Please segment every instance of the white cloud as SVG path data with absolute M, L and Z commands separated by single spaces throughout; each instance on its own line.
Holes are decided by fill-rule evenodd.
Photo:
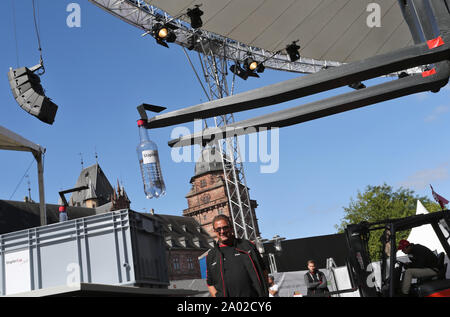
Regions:
M 449 178 L 449 172 L 448 168 L 449 164 L 445 163 L 435 168 L 421 170 L 416 172 L 410 176 L 404 181 L 399 184 L 403 187 L 410 188 L 414 188 L 418 190 L 424 189 L 432 183 L 437 181 L 441 181 L 445 180 Z
M 437 119 L 443 114 L 450 111 L 450 106 L 439 106 L 435 108 L 432 113 L 425 118 L 425 122 L 431 122 Z

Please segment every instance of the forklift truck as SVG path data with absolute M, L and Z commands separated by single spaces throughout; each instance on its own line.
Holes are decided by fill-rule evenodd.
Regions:
M 370 223 L 364 222 L 357 224 L 348 225 L 345 231 L 349 254 L 347 264 L 353 288 L 358 289 L 362 297 L 393 297 L 402 296 L 399 291 L 402 263 L 396 259 L 397 250 L 396 237 L 397 233 L 427 224 L 431 225 L 446 253 L 438 254 L 439 267 L 437 276 L 426 279 L 418 279 L 412 286 L 410 296 L 423 297 L 450 297 L 450 280 L 445 278 L 447 266 L 444 262 L 445 256 L 450 254 L 449 237 L 444 235 L 441 226 L 446 229 L 447 233 L 450 233 L 450 211 L 447 210 L 428 214 L 413 216 Z M 368 243 L 371 231 L 384 230 L 380 240 L 380 246 L 382 254 L 379 284 L 375 283 L 376 278 L 369 252 Z M 422 241 L 411 241 L 416 244 Z

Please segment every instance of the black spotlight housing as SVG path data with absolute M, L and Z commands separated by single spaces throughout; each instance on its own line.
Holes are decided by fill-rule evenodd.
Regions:
M 264 67 L 263 63 L 259 63 L 257 69 L 255 70 L 259 73 L 263 73 L 265 69 L 265 65 Z
M 45 94 L 44 90 L 40 82 L 40 77 L 31 70 L 26 67 L 15 69 L 11 69 L 8 73 L 8 77 L 13 96 L 21 108 L 45 123 L 49 124 L 53 124 L 58 107 L 58 106 L 51 101 Z
M 301 47 L 296 44 L 296 40 L 286 47 L 286 51 L 290 58 L 291 62 L 298 61 L 296 60 L 300 59 L 300 55 L 299 50 L 300 48 Z
M 247 80 L 249 76 L 249 72 L 240 67 L 238 64 L 233 64 L 235 65 L 231 65 L 230 70 L 231 71 L 238 76 L 244 80 Z
M 256 73 L 256 71 L 258 67 L 258 62 L 256 62 L 252 57 L 248 57 L 244 60 L 243 65 L 243 67 L 247 72 L 249 76 L 255 77 L 259 77 Z
M 262 62 L 258 62 L 255 60 L 250 56 L 246 58 L 243 63 L 243 66 L 246 71 L 255 75 L 257 75 L 252 77 L 260 77 L 255 73 L 263 73 L 265 69 L 265 67 Z M 248 76 L 252 76 L 250 73 L 250 75 Z
M 244 68 L 248 71 L 255 71 L 258 65 L 258 64 L 252 57 L 248 57 L 244 60 L 243 64 Z
M 157 23 L 153 26 L 152 30 L 152 34 L 158 44 L 168 48 L 168 46 L 166 42 L 171 43 L 175 42 L 176 38 L 176 35 L 173 30 L 173 26 L 169 25 L 165 25 L 161 23 Z
M 203 14 L 203 10 L 202 12 L 199 8 L 199 5 L 196 5 L 195 8 L 191 9 L 188 8 L 187 10 L 187 14 L 190 19 L 191 22 L 190 23 L 192 28 L 195 29 L 202 27 L 203 23 L 201 17 Z

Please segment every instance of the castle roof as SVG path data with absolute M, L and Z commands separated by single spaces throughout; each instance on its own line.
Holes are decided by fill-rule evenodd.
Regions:
M 69 201 L 69 206 L 85 206 L 85 201 L 91 199 L 97 199 L 99 206 L 104 204 L 110 201 L 110 197 L 114 194 L 114 190 L 101 168 L 97 163 L 82 170 L 74 187 L 89 186 L 89 189 L 73 193 Z
M 215 147 L 211 147 L 203 150 L 195 166 L 195 176 L 198 176 L 208 172 L 215 171 L 222 171 L 223 169 L 222 158 L 221 160 L 220 152 Z

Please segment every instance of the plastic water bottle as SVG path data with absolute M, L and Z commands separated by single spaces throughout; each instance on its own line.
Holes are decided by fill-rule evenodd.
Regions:
M 68 216 L 66 211 L 66 207 L 64 206 L 60 206 L 59 209 L 59 222 L 64 222 L 68 220 Z
M 166 191 L 161 171 L 158 152 L 156 144 L 149 139 L 146 128 L 144 127 L 145 121 L 143 120 L 138 120 L 138 124 L 140 137 L 140 143 L 137 148 L 137 153 L 144 186 L 144 191 L 148 199 L 162 197 Z

